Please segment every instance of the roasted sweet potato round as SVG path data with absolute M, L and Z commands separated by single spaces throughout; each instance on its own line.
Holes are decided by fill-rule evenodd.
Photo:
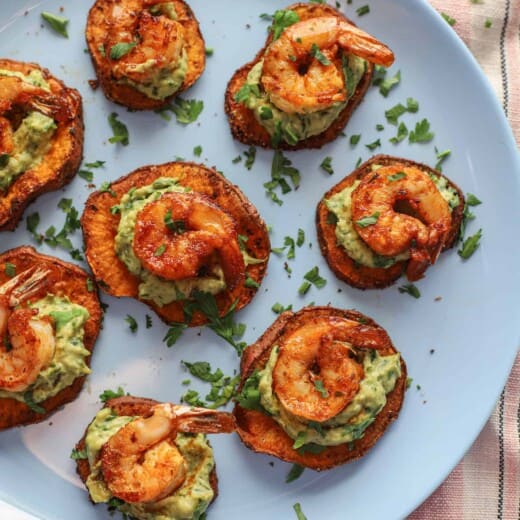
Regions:
M 19 274 L 29 269 L 37 267 L 48 272 L 41 288 L 35 293 L 24 304 L 43 298 L 47 293 L 62 297 L 67 297 L 72 303 L 80 305 L 88 310 L 89 316 L 84 325 L 84 335 L 83 342 L 86 349 L 92 351 L 101 326 L 102 312 L 95 283 L 86 272 L 76 266 L 53 257 L 37 253 L 32 247 L 23 246 L 8 251 L 0 255 L 0 284 L 4 284 L 10 280 L 14 274 Z M 9 398 L 0 397 L 0 430 L 15 426 L 40 422 L 47 418 L 50 414 L 63 405 L 75 399 L 81 390 L 86 376 L 76 377 L 71 385 L 63 389 L 56 394 L 37 404 L 42 410 L 36 411 L 23 402 Z M 84 360 L 89 366 L 91 355 Z
M 172 0 L 175 12 L 173 20 L 165 14 L 152 10 L 168 3 L 145 6 L 144 0 L 97 0 L 89 12 L 86 29 L 86 39 L 98 80 L 107 98 L 115 102 L 135 110 L 147 110 L 162 108 L 174 97 L 194 84 L 205 69 L 205 44 L 196 18 L 188 4 L 183 0 Z M 141 84 L 151 81 L 142 71 L 166 69 L 168 56 L 186 52 L 187 66 L 185 75 L 179 87 L 174 93 L 163 98 L 151 97 L 124 80 L 128 74 L 117 72 L 122 60 L 130 60 L 129 77 Z M 169 81 L 166 73 L 161 80 Z M 183 42 L 182 49 L 178 46 Z
M 273 41 L 273 34 L 271 31 L 265 45 L 253 60 L 240 68 L 235 72 L 228 84 L 225 96 L 225 108 L 233 137 L 243 143 L 269 148 L 273 146 L 272 139 L 269 133 L 257 120 L 253 112 L 243 103 L 237 100 L 237 95 L 246 82 L 247 77 L 252 68 L 263 58 L 266 50 Z M 344 128 L 355 109 L 362 100 L 371 83 L 374 68 L 371 62 L 366 62 L 366 68 L 348 102 L 330 126 L 320 133 L 298 141 L 294 144 L 290 144 L 282 139 L 276 147 L 288 150 L 293 150 L 309 148 L 319 148 L 336 138 Z M 296 12 L 300 21 L 321 17 L 334 17 L 341 23 L 355 24 L 334 8 L 324 3 L 296 3 L 284 9 Z M 302 71 L 306 65 L 302 64 Z M 280 83 L 284 81 L 280 76 Z
M 160 403 L 152 399 L 128 396 L 109 399 L 105 404 L 103 408 L 109 408 L 119 416 L 126 416 L 137 417 L 150 415 L 152 407 Z M 91 472 L 91 468 L 88 459 L 80 457 L 76 459 L 76 471 L 85 484 Z M 215 466 L 210 473 L 209 482 L 214 494 L 212 502 L 217 498 L 218 492 L 218 480 Z M 80 453 L 85 453 L 86 447 L 86 438 L 87 428 L 83 436 L 74 447 Z
M 366 429 L 361 437 L 351 442 L 327 446 L 313 446 L 320 449 L 294 449 L 295 439 L 290 437 L 271 415 L 254 407 L 246 408 L 237 403 L 233 412 L 237 422 L 237 432 L 246 446 L 256 452 L 269 454 L 284 460 L 317 470 L 325 470 L 354 460 L 364 455 L 378 440 L 391 423 L 399 414 L 404 397 L 407 375 L 405 362 L 400 356 L 400 374 L 393 389 L 386 396 L 386 403 Z M 396 350 L 384 329 L 371 319 L 354 310 L 342 310 L 329 307 L 307 307 L 295 313 L 289 311 L 282 313 L 257 341 L 245 349 L 241 362 L 241 377 L 238 393 L 242 392 L 247 380 L 255 371 L 265 369 L 274 348 L 283 348 L 284 341 L 294 333 L 305 328 L 312 327 L 321 320 L 350 320 L 359 323 L 359 340 L 352 339 L 352 343 L 355 347 L 357 340 L 367 348 L 375 348 L 382 357 L 397 354 Z M 324 369 L 312 364 L 320 362 L 315 358 L 308 367 L 310 378 L 320 390 L 324 404 L 329 397 L 336 397 L 344 392 L 339 388 L 332 394 L 315 382 L 320 378 L 319 371 Z M 379 338 L 378 347 L 369 346 L 370 340 L 362 339 L 362 335 Z M 334 370 L 341 361 L 339 357 L 334 356 Z M 317 341 L 330 344 L 329 338 L 322 337 Z M 298 347 L 303 353 L 306 348 L 304 343 Z M 273 375 L 273 389 L 275 393 L 276 376 Z M 345 391 L 351 383 L 343 381 Z M 303 378 L 296 378 L 299 382 L 296 386 L 301 385 Z M 294 400 L 299 405 L 305 398 Z M 287 381 L 292 376 L 286 375 Z M 278 381 L 279 385 L 286 384 Z
M 27 76 L 32 73 L 40 73 L 42 78 L 48 85 L 50 93 L 42 92 L 40 88 L 24 83 L 20 79 L 0 73 L 0 101 L 3 105 L 1 117 L 6 119 L 9 128 L 0 128 L 0 155 L 2 159 L 0 173 L 8 167 L 9 147 L 4 149 L 6 136 L 19 128 L 25 116 L 32 111 L 47 114 L 55 121 L 56 128 L 50 138 L 50 146 L 43 154 L 39 163 L 22 172 L 5 188 L 0 190 L 0 231 L 13 230 L 19 221 L 26 207 L 41 194 L 58 189 L 70 181 L 75 174 L 82 159 L 84 130 L 81 97 L 77 90 L 68 87 L 45 69 L 34 63 L 25 63 L 7 59 L 0 59 L 0 69 L 12 73 Z
M 409 261 L 405 260 L 396 263 L 387 268 L 369 267 L 357 263 L 349 257 L 346 251 L 338 242 L 336 235 L 336 224 L 325 202 L 334 195 L 353 185 L 356 181 L 360 180 L 373 173 L 372 167 L 377 165 L 384 166 L 402 165 L 402 167 L 415 167 L 433 176 L 442 177 L 447 180 L 447 185 L 457 193 L 459 200 L 459 204 L 451 210 L 451 225 L 443 247 L 443 251 L 453 247 L 457 240 L 463 216 L 464 206 L 464 197 L 462 191 L 451 181 L 429 166 L 409 160 L 386 155 L 377 155 L 367 161 L 329 190 L 320 201 L 317 207 L 316 220 L 318 237 L 321 251 L 331 269 L 338 278 L 359 289 L 377 289 L 387 287 L 396 281 L 406 269 Z
M 176 179 L 179 185 L 205 197 L 210 203 L 219 207 L 233 219 L 237 234 L 247 255 L 260 261 L 246 264 L 245 277 L 254 283 L 240 283 L 231 290 L 227 289 L 218 293 L 215 297 L 219 312 L 223 316 L 233 305 L 236 310 L 246 306 L 255 294 L 267 270 L 267 263 L 270 252 L 270 243 L 267 228 L 256 209 L 240 191 L 215 170 L 193 163 L 173 162 L 157 166 L 145 166 L 112 183 L 108 191 L 98 191 L 91 194 L 87 201 L 81 220 L 85 244 L 87 260 L 101 288 L 113 296 L 138 298 L 152 308 L 166 322 L 186 322 L 185 308 L 191 300 L 179 300 L 160 306 L 150 300 L 139 298 L 138 291 L 140 279 L 132 274 L 116 254 L 115 241 L 121 216 L 110 210 L 120 203 L 122 197 L 133 188 L 138 188 L 152 184 L 157 179 L 161 177 Z M 207 318 L 197 310 L 188 324 L 194 326 L 206 323 Z

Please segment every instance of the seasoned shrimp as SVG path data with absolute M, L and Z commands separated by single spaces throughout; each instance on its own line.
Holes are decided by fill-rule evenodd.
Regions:
M 21 308 L 13 308 L 43 289 L 48 279 L 49 271 L 33 268 L 18 275 L 0 287 L 0 389 L 16 392 L 22 391 L 35 381 L 40 371 L 48 365 L 54 356 L 55 348 L 55 338 L 53 326 L 50 318 L 46 317 L 35 318 L 39 312 L 35 309 Z
M 106 47 L 108 51 L 107 56 L 114 60 L 112 72 L 116 79 L 127 78 L 138 83 L 146 83 L 153 79 L 158 71 L 180 60 L 185 43 L 184 28 L 180 22 L 162 14 L 161 7 L 167 4 L 156 0 L 131 0 L 122 5 L 114 2 L 111 15 L 113 29 L 107 38 Z M 134 46 L 125 54 L 120 57 L 112 54 L 113 46 L 126 43 Z M 153 7 L 159 8 L 154 12 Z
M 280 109 L 287 113 L 305 113 L 326 109 L 334 103 L 346 101 L 351 92 L 347 92 L 342 65 L 340 50 L 360 57 L 371 62 L 387 67 L 393 63 L 394 55 L 388 47 L 372 36 L 349 23 L 334 17 L 324 16 L 298 22 L 285 29 L 277 40 L 272 43 L 265 52 L 261 78 L 261 82 L 271 101 Z M 317 58 L 318 51 L 322 56 Z
M 323 422 L 336 416 L 350 403 L 359 390 L 359 386 L 364 374 L 362 366 L 353 356 L 352 347 L 376 349 L 384 347 L 388 340 L 384 331 L 347 319 L 328 316 L 318 318 L 292 332 L 279 346 L 279 355 L 273 370 L 273 390 L 285 410 L 297 417 L 310 421 Z
M 101 464 L 104 480 L 113 495 L 127 502 L 136 503 L 157 501 L 170 494 L 184 483 L 187 472 L 187 464 L 174 442 L 177 432 L 196 433 L 231 433 L 235 427 L 233 416 L 229 413 L 164 403 L 153 406 L 150 416 L 139 418 L 127 424 L 105 443 L 101 451 Z
M 244 278 L 245 268 L 243 257 L 239 247 L 236 227 L 233 218 L 203 195 L 191 192 L 189 193 L 165 193 L 156 201 L 149 203 L 138 213 L 133 242 L 134 253 L 146 269 L 155 274 L 169 280 L 177 280 L 198 276 L 203 268 L 211 263 L 213 255 L 217 253 L 228 289 L 232 289 Z
M 379 255 L 394 256 L 407 250 L 411 251 L 406 275 L 412 281 L 420 279 L 428 265 L 435 262 L 445 243 L 450 229 L 452 219 L 448 204 L 434 184 L 428 174 L 415 167 L 407 167 L 398 164 L 379 168 L 371 175 L 365 176 L 352 195 L 352 218 L 357 232 L 369 247 Z M 372 217 L 373 222 L 365 225 L 359 223 L 368 217 Z

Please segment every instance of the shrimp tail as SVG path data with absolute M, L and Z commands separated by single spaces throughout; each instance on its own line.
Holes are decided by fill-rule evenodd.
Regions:
M 208 409 L 194 407 L 180 406 L 174 406 L 174 410 L 177 420 L 177 431 L 184 433 L 230 433 L 235 431 L 235 420 L 232 414 Z
M 9 295 L 9 306 L 13 307 L 30 298 L 47 287 L 52 283 L 51 273 L 51 269 L 43 269 L 35 265 L 28 269 L 18 274 L 0 287 L 0 295 L 5 296 Z

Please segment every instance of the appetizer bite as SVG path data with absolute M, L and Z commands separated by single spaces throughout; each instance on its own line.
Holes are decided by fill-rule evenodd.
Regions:
M 393 283 L 405 272 L 411 282 L 422 278 L 427 267 L 435 262 L 441 252 L 452 247 L 457 239 L 462 221 L 464 208 L 464 196 L 459 188 L 439 172 L 428 166 L 409 160 L 383 155 L 378 155 L 363 164 L 326 193 L 318 205 L 316 218 L 318 235 L 321 251 L 335 275 L 352 286 L 361 289 L 383 288 Z
M 109 503 L 124 514 L 136 519 L 150 520 L 157 519 L 199 519 L 218 494 L 217 479 L 213 451 L 204 434 L 209 433 L 232 433 L 235 428 L 233 416 L 228 413 L 158 402 L 154 400 L 127 396 L 109 400 L 90 424 L 74 451 L 77 464 L 77 472 L 87 487 L 92 503 Z
M 37 253 L 32 247 L 19 247 L 0 254 L 0 429 L 42 421 L 58 408 L 76 398 L 82 388 L 86 375 L 90 373 L 90 357 L 101 325 L 102 313 L 94 282 L 83 270 L 76 266 L 52 257 Z
M 193 85 L 203 72 L 205 65 L 205 44 L 199 29 L 199 24 L 190 7 L 182 0 L 163 1 L 157 0 L 97 0 L 89 12 L 86 30 L 87 44 L 99 82 L 107 98 L 134 110 L 157 109 L 166 105 L 171 98 Z
M 14 229 L 28 204 L 41 194 L 58 189 L 70 181 L 78 169 L 83 154 L 83 121 L 81 97 L 76 90 L 66 87 L 64 83 L 36 64 L 19 62 L 7 59 L 0 59 L 0 231 Z
M 84 236 L 87 259 L 100 286 L 111 295 L 135 297 L 147 304 L 166 322 L 186 323 L 192 327 L 207 322 L 205 314 L 192 308 L 195 294 L 204 293 L 214 296 L 218 314 L 223 315 L 231 309 L 239 309 L 247 305 L 256 292 L 266 272 L 271 247 L 266 226 L 255 208 L 240 191 L 216 171 L 194 163 L 173 162 L 157 166 L 146 166 L 111 184 L 108 190 L 95 192 L 89 197 L 81 220 Z
M 403 401 L 406 384 L 406 366 L 384 329 L 369 318 L 354 310 L 342 310 L 329 307 L 309 307 L 296 312 L 284 312 L 279 317 L 256 342 L 244 351 L 241 364 L 241 381 L 234 413 L 237 423 L 237 432 L 246 446 L 254 451 L 269 454 L 284 460 L 317 470 L 324 470 L 359 458 L 372 447 L 399 413 Z
M 323 3 L 297 3 L 275 13 L 266 44 L 253 60 L 236 71 L 228 84 L 225 99 L 225 107 L 233 137 L 246 144 L 285 149 L 318 148 L 335 139 L 343 129 L 370 85 L 373 73 L 373 64 L 389 66 L 393 63 L 394 55 L 388 47 L 372 36 L 357 28 L 353 23 L 333 7 Z

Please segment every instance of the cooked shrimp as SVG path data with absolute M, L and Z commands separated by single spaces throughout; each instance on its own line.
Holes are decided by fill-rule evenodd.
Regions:
M 156 405 L 152 408 L 150 416 L 138 418 L 126 425 L 108 440 L 101 450 L 101 464 L 104 480 L 113 495 L 127 502 L 134 503 L 157 501 L 170 494 L 184 483 L 187 472 L 187 464 L 174 442 L 177 432 L 200 433 L 228 433 L 234 431 L 235 426 L 232 415 L 228 413 L 165 403 Z
M 203 269 L 212 262 L 214 254 L 218 256 L 224 275 L 228 289 L 232 289 L 244 278 L 245 266 L 238 242 L 238 236 L 233 218 L 203 195 L 193 192 L 188 193 L 165 193 L 156 201 L 148 203 L 137 215 L 133 244 L 134 253 L 146 269 L 155 274 L 169 280 L 177 280 L 198 276 Z
M 435 262 L 444 245 L 451 226 L 451 214 L 449 206 L 427 173 L 415 167 L 407 167 L 398 164 L 379 168 L 371 175 L 365 176 L 352 195 L 352 218 L 357 232 L 369 247 L 379 255 L 394 256 L 407 250 L 410 250 L 410 260 L 407 269 L 407 276 L 411 281 L 420 279 L 428 265 Z M 364 226 L 359 224 L 360 220 L 371 216 L 374 222 Z
M 285 410 L 297 417 L 310 421 L 323 422 L 336 416 L 350 403 L 359 390 L 360 382 L 364 376 L 362 365 L 354 358 L 352 347 L 376 349 L 384 347 L 389 341 L 384 331 L 343 318 L 326 316 L 318 318 L 290 333 L 279 346 L 279 354 L 273 372 L 273 390 Z
M 394 55 L 389 48 L 372 36 L 351 24 L 336 17 L 317 17 L 295 23 L 284 30 L 279 38 L 270 45 L 265 52 L 261 78 L 261 82 L 271 101 L 280 109 L 288 113 L 302 113 L 322 110 L 338 102 L 344 102 L 351 93 L 347 91 L 342 65 L 340 50 L 352 54 L 379 65 L 389 66 L 393 63 Z M 315 58 L 319 51 L 323 57 L 319 59 Z
M 119 79 L 125 77 L 139 83 L 148 82 L 160 70 L 171 64 L 179 61 L 185 44 L 183 26 L 177 21 L 162 15 L 156 17 L 143 7 L 152 7 L 162 2 L 148 1 L 140 5 L 131 3 L 123 8 L 115 3 L 112 13 L 114 20 L 113 26 L 116 30 L 109 38 L 108 49 L 112 49 L 114 45 L 122 43 L 131 43 L 136 44 L 129 52 L 116 60 L 113 69 L 114 76 Z
M 57 121 L 66 121 L 73 117 L 69 106 L 58 96 L 40 87 L 35 86 L 17 77 L 0 75 L 0 116 L 4 116 L 8 112 L 14 109 L 20 109 L 26 111 L 30 110 L 39 112 Z
M 35 381 L 40 371 L 48 365 L 54 356 L 55 348 L 55 336 L 51 320 L 47 317 L 36 317 L 38 313 L 37 309 L 19 308 L 15 307 L 41 290 L 50 272 L 34 268 L 21 273 L 0 287 L 0 345 L 0 388 L 13 392 L 23 391 Z

